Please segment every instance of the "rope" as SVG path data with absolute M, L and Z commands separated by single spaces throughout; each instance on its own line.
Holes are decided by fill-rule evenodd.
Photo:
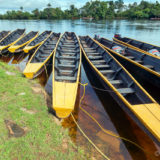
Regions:
M 48 73 L 46 66 L 46 64 L 44 64 L 44 68 L 47 76 L 47 80 L 49 78 Z
M 89 138 L 83 131 L 76 121 L 72 113 L 71 114 L 72 118 L 74 122 L 77 126 L 80 131 L 83 135 L 95 148 L 105 159 L 110 160 L 110 158 L 109 158 L 96 146 Z
M 94 86 L 90 85 L 87 85 L 90 87 L 100 91 L 107 92 L 115 92 L 115 93 L 119 91 L 117 91 L 106 90 L 104 89 L 98 88 Z M 143 100 L 143 104 L 148 111 L 153 115 L 153 118 L 154 116 L 156 120 L 157 119 L 160 123 L 160 119 L 156 116 L 154 114 L 148 107 Z M 158 105 L 157 103 L 156 105 Z M 81 83 L 80 82 L 80 84 L 81 84 Z
M 145 153 L 146 153 L 151 156 L 153 156 L 152 153 L 150 153 L 143 148 L 141 146 L 134 142 L 128 139 L 117 135 L 112 133 L 111 131 L 104 129 L 96 119 L 90 114 L 82 107 L 81 108 L 81 103 L 84 98 L 85 94 L 85 90 L 87 90 L 85 88 L 88 84 L 89 83 L 83 84 L 79 82 L 79 84 L 83 86 L 84 90 L 83 94 L 80 100 L 79 108 L 87 115 L 98 125 L 103 132 L 109 135 L 120 139 L 130 143 L 135 146 L 141 150 Z

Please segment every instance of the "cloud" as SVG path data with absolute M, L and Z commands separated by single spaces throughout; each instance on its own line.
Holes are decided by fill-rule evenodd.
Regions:
M 35 8 L 42 9 L 46 7 L 48 3 L 52 3 L 50 4 L 54 7 L 62 7 L 60 8 L 65 9 L 69 8 L 70 5 L 73 4 L 77 7 L 81 7 L 86 1 L 87 3 L 87 0 L 80 0 L 82 1 L 76 0 L 26 0 L 28 1 L 24 0 L 0 0 L 0 9 L 19 9 L 21 5 L 22 7 L 23 5 L 24 9 L 32 9 L 30 8 L 34 9 Z
M 0 0 L 0 13 L 1 13 L 7 10 L 19 9 L 22 5 L 24 9 L 25 10 L 30 11 L 36 8 L 40 9 L 40 10 L 46 7 L 48 3 L 51 3 L 52 7 L 61 7 L 61 9 L 68 9 L 71 4 L 73 4 L 77 7 L 79 8 L 83 6 L 87 1 L 91 1 L 89 0 Z M 133 3 L 133 1 L 134 0 L 128 0 L 124 0 L 125 3 Z M 138 2 L 142 1 L 140 0 L 135 0 L 134 1 Z M 150 3 L 150 1 L 154 2 L 157 0 L 149 0 Z

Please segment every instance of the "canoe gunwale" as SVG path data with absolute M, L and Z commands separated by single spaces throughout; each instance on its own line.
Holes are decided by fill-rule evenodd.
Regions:
M 93 70 L 100 78 L 104 83 L 108 88 L 106 89 L 111 89 L 111 91 L 113 90 L 114 92 L 110 92 L 110 93 L 114 98 L 126 112 L 127 109 L 127 114 L 128 113 L 133 115 L 132 118 L 138 120 L 138 124 L 140 125 L 141 124 L 143 125 L 142 129 L 143 128 L 145 132 L 149 133 L 149 134 L 152 138 L 153 139 L 157 142 L 160 143 L 160 135 L 157 134 L 156 131 L 157 130 L 153 131 L 152 130 L 151 126 L 149 126 L 142 120 L 144 119 L 141 119 L 139 115 L 134 111 L 134 104 L 133 106 L 128 102 L 127 101 L 120 93 L 115 92 L 115 89 L 113 85 L 107 80 L 108 79 L 104 77 L 102 73 L 100 73 L 96 67 L 92 64 L 86 54 L 84 48 L 83 50 L 83 46 L 82 48 L 85 58 Z M 152 101 L 151 105 L 156 105 L 158 109 L 159 107 L 159 106 L 155 100 L 142 88 L 138 82 L 136 82 L 134 78 L 130 75 L 128 71 L 124 68 L 125 71 L 128 72 L 128 73 L 131 77 L 137 84 L 146 94 Z M 117 61 L 119 63 L 114 57 L 112 58 Z M 100 45 L 98 41 L 97 44 L 99 44 Z M 145 104 L 144 107 L 146 107 Z M 95 39 L 94 41 L 96 42 Z M 148 105 L 147 103 L 146 105 Z M 136 106 L 138 106 L 137 104 Z M 126 107 L 127 105 L 127 108 Z
M 86 61 L 87 65 L 89 65 L 90 69 L 93 71 L 95 75 L 99 80 L 103 86 L 105 90 L 108 90 L 109 94 L 115 99 L 117 99 L 114 101 L 118 101 L 117 102 L 124 111 L 133 119 L 142 130 L 144 130 L 144 132 L 148 134 L 156 143 L 157 141 L 157 144 L 160 144 L 160 138 L 158 141 L 155 135 L 151 132 L 150 131 L 144 124 L 142 124 L 141 120 L 137 118 L 137 117 L 129 107 L 126 107 L 126 105 L 120 98 L 119 100 L 119 96 L 114 92 L 112 92 L 112 90 L 106 83 L 102 78 L 94 69 L 86 58 L 84 54 L 83 55 Z
M 14 44 L 10 46 L 10 48 L 14 47 L 12 48 L 17 47 L 13 50 L 15 50 L 14 52 L 16 52 L 16 51 L 18 52 L 22 51 L 23 50 L 23 46 L 24 47 L 29 43 L 32 41 L 38 36 L 39 32 L 39 31 L 36 32 L 37 31 L 32 31 L 22 37 L 21 38 L 21 39 Z M 27 41 L 19 45 L 17 45 L 17 43 L 27 36 L 33 32 L 35 32 L 35 35 L 30 39 Z M 18 49 L 20 49 L 20 51 L 17 51 Z M 9 50 L 9 49 L 8 48 L 8 50 Z
M 113 38 L 113 40 L 119 43 L 129 47 L 133 49 L 148 55 L 158 59 L 160 59 L 160 57 L 158 56 L 156 56 L 146 51 L 132 45 L 122 41 L 116 38 Z M 142 42 L 142 43 L 146 43 L 147 44 L 146 42 Z M 151 43 L 150 45 L 152 45 Z M 156 47 L 158 47 L 157 45 Z M 127 37 L 126 36 L 126 38 L 127 38 Z M 148 44 L 149 44 L 149 43 L 148 42 Z
M 4 36 L 2 36 L 4 37 L 0 39 L 0 44 L 1 42 L 1 41 L 7 37 L 11 32 L 9 31 L 5 31 L 7 32 L 9 32 Z M 1 33 L 4 32 L 4 31 L 1 31 Z
M 27 54 L 30 50 L 31 50 L 43 44 L 44 41 L 49 37 L 52 32 L 52 31 L 45 31 L 43 32 L 36 37 L 36 38 L 31 41 L 25 46 L 26 48 L 29 47 Z M 45 39 L 40 41 L 34 45 L 32 45 L 30 44 L 34 42 L 34 40 L 37 40 L 35 39 L 41 36 L 44 36 L 42 35 L 46 32 L 47 35 L 48 33 L 48 35 Z M 25 48 L 23 49 L 24 51 L 25 53 Z
M 49 35 L 43 42 L 35 51 L 31 57 L 27 64 L 25 69 L 24 69 L 23 74 L 27 74 L 26 71 L 27 70 L 25 70 L 28 66 L 27 65 L 34 64 L 38 64 L 38 65 L 34 71 L 32 79 L 34 77 L 35 79 L 35 75 L 43 66 L 47 65 L 46 64 L 50 59 L 53 55 L 55 51 L 55 48 L 54 48 L 48 57 L 42 62 L 35 62 L 37 63 L 33 62 L 31 64 L 31 62 L 38 51 L 44 43 L 46 41 L 47 41 L 48 38 L 53 34 L 55 33 L 53 32 L 52 31 Z
M 18 36 L 20 37 L 14 41 L 13 42 L 6 45 L 0 46 L 1 47 L 3 48 L 0 50 L 3 50 L 11 46 L 12 45 L 13 45 L 19 41 L 25 34 L 25 29 L 18 29 L 16 30 L 15 30 L 11 32 L 1 41 L 0 42 L 1 44 L 6 38 L 7 40 L 7 36 L 8 37 L 12 34 L 17 31 L 18 32 L 20 30 L 24 32 L 20 33 L 22 34 Z
M 158 77 L 160 77 L 160 71 L 159 73 L 156 71 L 152 69 L 148 68 L 141 64 L 137 62 L 136 62 L 133 60 L 126 57 L 121 54 L 120 54 L 109 48 L 101 43 L 97 41 L 101 46 L 112 53 L 113 53 L 123 58 L 132 63 L 133 63 L 143 69 L 144 69 L 149 72 L 157 76 Z M 126 46 L 121 43 L 120 43 L 116 41 L 116 42 L 114 40 L 114 43 L 116 43 L 123 46 L 126 48 Z M 129 47 L 128 45 L 127 48 L 133 49 L 134 51 L 134 49 Z M 111 41 L 105 38 L 102 38 L 108 40 L 109 41 Z M 137 51 L 136 49 L 136 51 L 140 53 L 140 51 Z M 154 58 L 156 57 L 151 56 Z M 143 54 L 145 54 L 144 52 Z M 150 56 L 149 54 L 148 56 Z

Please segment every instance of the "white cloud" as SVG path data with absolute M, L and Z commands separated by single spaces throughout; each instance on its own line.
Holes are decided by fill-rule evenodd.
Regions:
M 7 10 L 15 9 L 19 9 L 22 5 L 25 10 L 36 9 L 34 8 L 42 9 L 46 7 L 48 3 L 52 3 L 50 4 L 54 7 L 62 7 L 60 8 L 65 9 L 69 8 L 70 5 L 73 4 L 77 7 L 81 7 L 86 1 L 87 3 L 87 0 L 80 0 L 82 1 L 76 0 L 26 0 L 28 1 L 24 0 L 0 0 L 0 10 L 3 9 L 9 9 Z
M 48 3 L 52 3 L 50 4 L 54 7 L 62 7 L 60 8 L 65 9 L 69 8 L 70 5 L 73 4 L 77 7 L 79 8 L 83 6 L 87 1 L 91 1 L 89 0 L 0 0 L 0 13 L 4 13 L 7 10 L 19 9 L 21 5 L 22 7 L 23 5 L 24 10 L 30 11 L 36 8 L 40 9 L 40 10 L 46 7 Z M 125 3 L 130 3 L 134 1 L 132 0 L 124 0 Z M 147 0 L 150 1 L 154 2 L 157 0 Z M 133 0 L 138 2 L 142 1 L 140 0 Z

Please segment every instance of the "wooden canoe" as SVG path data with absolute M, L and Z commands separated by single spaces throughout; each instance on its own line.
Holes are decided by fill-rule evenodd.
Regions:
M 145 131 L 155 140 L 159 143 L 160 141 L 160 107 L 158 103 L 152 98 L 132 76 L 114 57 L 97 42 L 93 39 L 88 36 L 84 36 L 86 37 L 80 37 L 80 41 L 82 46 L 82 50 L 84 54 L 84 56 L 88 64 L 95 74 L 95 76 L 97 76 L 104 87 L 115 100 L 137 123 L 141 128 Z
M 56 53 L 54 54 L 53 61 L 53 95 L 53 109 L 55 110 L 56 114 L 59 118 L 65 118 L 69 116 L 74 109 L 77 93 L 80 75 L 81 59 L 81 55 L 80 44 L 79 40 L 75 33 L 71 32 L 65 32 L 61 37 L 56 47 Z
M 160 46 L 158 46 L 144 42 L 137 40 L 126 37 L 123 37 L 123 38 L 119 35 L 117 36 L 116 36 L 112 39 L 115 41 L 129 47 L 134 49 L 143 53 L 145 53 L 156 58 L 160 59 Z M 158 55 L 154 54 L 155 51 L 154 50 L 158 51 L 159 52 Z M 153 52 L 150 52 L 151 51 Z
M 9 50 L 7 50 L 10 46 L 15 44 L 15 43 L 21 39 L 21 37 L 23 37 L 25 33 L 25 29 L 18 29 L 14 31 L 9 34 L 7 34 L 9 35 L 5 37 L 0 43 L 0 50 L 1 54 L 5 53 Z
M 157 87 L 160 88 L 160 59 L 145 53 L 143 53 L 132 48 L 124 46 L 124 45 L 114 41 L 109 40 L 105 38 L 100 38 L 98 40 L 103 47 L 112 53 L 113 56 L 118 60 L 129 70 L 130 70 L 135 73 L 143 79 L 147 81 Z M 114 50 L 113 49 L 114 46 L 120 46 L 124 51 L 124 53 L 122 54 L 118 53 Z
M 32 41 L 38 36 L 39 32 L 32 31 L 30 32 L 23 37 L 13 45 L 8 48 L 8 50 L 12 53 L 17 52 L 15 53 L 23 51 L 23 49 L 26 45 Z
M 50 36 L 51 32 L 52 31 L 45 31 L 42 33 L 37 37 L 29 43 L 27 44 L 23 50 L 26 54 L 27 53 L 32 50 L 37 48 L 39 46 Z
M 23 72 L 23 73 L 26 77 L 30 79 L 34 78 L 38 75 L 45 69 L 46 69 L 47 65 L 48 64 L 49 64 L 52 59 L 51 57 L 52 57 L 55 50 L 56 44 L 60 36 L 60 33 L 55 33 L 51 32 L 49 36 L 44 42 L 44 43 L 41 44 L 34 53 L 27 64 Z
M 11 32 L 9 31 L 1 31 L 0 34 L 0 42 Z

